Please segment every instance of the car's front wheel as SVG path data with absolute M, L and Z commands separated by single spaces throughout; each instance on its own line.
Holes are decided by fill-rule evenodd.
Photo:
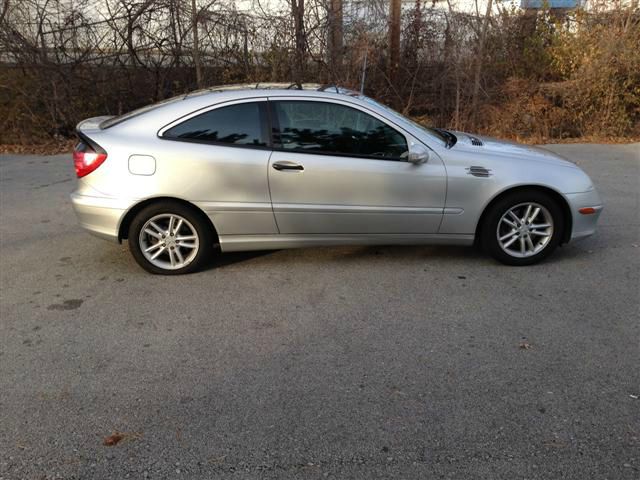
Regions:
M 529 265 L 539 262 L 551 254 L 559 244 L 564 227 L 564 221 L 562 211 L 556 200 L 544 192 L 533 190 L 523 190 L 514 192 L 506 195 L 491 206 L 485 217 L 481 233 L 482 244 L 485 250 L 502 263 L 518 266 Z
M 128 239 L 131 252 L 138 264 L 151 273 L 172 275 L 190 273 L 202 268 L 208 259 L 213 247 L 213 236 L 210 226 L 202 214 L 189 207 L 178 202 L 162 201 L 145 207 L 135 216 L 130 226 Z

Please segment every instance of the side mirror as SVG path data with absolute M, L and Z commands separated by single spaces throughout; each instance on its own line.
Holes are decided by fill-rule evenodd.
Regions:
M 412 144 L 408 153 L 407 157 L 407 161 L 414 164 L 421 164 L 426 163 L 429 159 L 429 150 L 422 145 L 418 144 Z

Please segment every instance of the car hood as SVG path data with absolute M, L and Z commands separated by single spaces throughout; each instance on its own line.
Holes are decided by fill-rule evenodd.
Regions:
M 560 166 L 577 167 L 575 163 L 562 156 L 543 148 L 539 147 L 519 144 L 508 140 L 500 140 L 495 138 L 470 134 L 465 132 L 453 131 L 457 138 L 457 142 L 451 149 L 482 155 L 489 154 L 512 158 L 514 161 L 525 160 L 541 162 Z

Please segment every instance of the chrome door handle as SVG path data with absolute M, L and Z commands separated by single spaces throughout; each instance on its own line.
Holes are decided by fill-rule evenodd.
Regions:
M 288 161 L 280 161 L 272 164 L 273 168 L 279 171 L 286 170 L 303 171 L 304 167 L 301 165 L 297 163 Z

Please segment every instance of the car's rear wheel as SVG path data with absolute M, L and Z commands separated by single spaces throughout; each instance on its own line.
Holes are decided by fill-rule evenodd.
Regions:
M 178 202 L 162 201 L 143 208 L 135 217 L 131 223 L 128 236 L 131 253 L 139 265 L 151 273 L 172 275 L 190 273 L 202 268 L 209 258 L 213 248 L 213 233 L 210 226 L 202 214 L 187 206 Z
M 533 190 L 521 190 L 506 195 L 491 206 L 485 217 L 481 232 L 482 245 L 488 253 L 501 262 L 510 265 L 521 266 L 534 264 L 542 260 L 552 253 L 560 242 L 564 226 L 564 220 L 562 211 L 556 200 L 544 192 Z

